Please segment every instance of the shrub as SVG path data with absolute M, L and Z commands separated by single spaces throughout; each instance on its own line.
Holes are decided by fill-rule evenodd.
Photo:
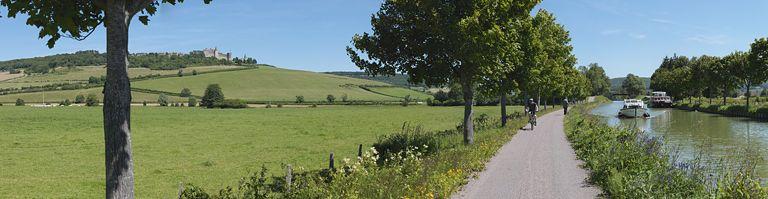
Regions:
M 279 104 L 278 103 L 277 108 L 282 108 L 283 106 L 283 104 Z
M 412 127 L 406 122 L 399 133 L 391 134 L 379 137 L 377 142 L 373 144 L 373 146 L 379 154 L 379 163 L 383 163 L 383 160 L 391 159 L 395 155 L 400 153 L 408 149 L 412 149 L 423 154 L 428 155 L 438 151 L 440 142 L 435 134 L 424 131 L 421 126 Z
M 60 102 L 60 104 L 58 105 L 63 106 L 70 106 L 71 104 L 70 100 L 68 99 L 63 100 L 65 101 Z
M 304 96 L 300 95 L 298 96 L 296 96 L 296 103 L 303 103 L 305 101 Z
M 264 107 L 267 108 L 272 108 L 272 107 L 271 103 L 269 103 Z
M 179 96 L 182 97 L 190 97 L 192 95 L 191 90 L 187 88 L 183 88 L 181 91 Z
M 341 96 L 342 102 L 347 102 L 348 101 L 348 97 L 346 93 L 345 93 Z
M 247 104 L 246 101 L 238 99 L 226 99 L 221 102 L 214 105 L 217 108 L 231 108 L 236 109 L 243 108 L 247 108 Z
M 197 102 L 196 98 L 192 97 L 189 97 L 188 100 L 188 107 L 195 107 L 197 103 Z
M 143 106 L 147 106 L 147 101 L 143 101 L 142 104 Z
M 160 106 L 168 106 L 169 102 L 168 101 L 168 97 L 164 94 L 160 94 L 158 98 L 158 102 Z
M 80 94 L 76 96 L 75 99 L 74 103 L 79 104 L 85 103 L 85 97 L 81 94 Z
M 195 69 L 194 71 L 193 69 L 192 74 L 194 76 L 198 75 L 198 73 Z
M 180 69 L 177 73 L 178 78 L 179 77 L 183 77 L 184 73 L 183 75 L 183 70 Z
M 19 99 L 16 100 L 15 105 L 18 106 L 23 106 L 25 105 L 25 101 L 24 100 L 19 98 Z
M 215 103 L 221 103 L 225 100 L 224 95 L 221 88 L 218 84 L 210 84 L 206 89 L 205 93 L 201 101 L 201 105 L 206 107 L 209 108 L 214 108 Z
M 317 108 L 317 104 L 313 104 L 308 107 L 312 108 Z
M 214 107 L 217 108 L 230 108 L 234 109 L 243 108 L 247 108 L 247 104 L 246 101 L 239 99 L 226 99 L 221 102 L 214 104 Z
M 0 106 L 3 106 L 2 102 L 1 104 L 0 102 Z
M 402 103 L 401 105 L 403 106 L 407 106 L 409 105 L 411 101 L 411 96 L 409 95 L 407 95 L 403 98 Z
M 87 98 L 86 96 L 85 105 L 88 106 L 97 106 L 99 105 L 99 101 L 96 95 L 94 94 L 88 94 Z
M 335 96 L 330 94 L 328 95 L 327 95 L 326 99 L 328 103 L 333 103 L 335 100 Z

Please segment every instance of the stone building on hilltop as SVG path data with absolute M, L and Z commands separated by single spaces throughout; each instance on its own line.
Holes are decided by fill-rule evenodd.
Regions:
M 207 49 L 203 49 L 202 54 L 206 57 L 213 57 L 219 59 L 225 59 L 229 61 L 232 61 L 232 57 L 231 53 L 224 53 L 220 52 L 217 48 L 205 48 Z

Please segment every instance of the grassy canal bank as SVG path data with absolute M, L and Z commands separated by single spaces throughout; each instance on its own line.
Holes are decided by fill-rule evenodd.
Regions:
M 701 159 L 682 161 L 677 158 L 676 153 L 659 138 L 650 136 L 638 130 L 609 127 L 596 116 L 590 115 L 590 110 L 596 107 L 600 104 L 596 103 L 578 107 L 566 118 L 566 134 L 576 152 L 577 156 L 585 162 L 584 166 L 590 170 L 589 182 L 602 188 L 607 197 L 612 198 L 768 198 L 768 189 L 762 185 L 759 177 L 754 173 L 754 166 L 760 162 L 746 154 L 746 160 L 724 160 L 730 163 L 721 164 L 729 166 L 713 166 L 703 163 Z
M 748 108 L 743 104 L 738 104 L 724 105 L 720 104 L 700 103 L 693 102 L 693 103 L 678 102 L 673 105 L 676 108 L 683 110 L 696 111 L 723 115 L 735 117 L 746 117 L 764 121 L 768 121 L 768 105 L 762 104 L 753 104 Z

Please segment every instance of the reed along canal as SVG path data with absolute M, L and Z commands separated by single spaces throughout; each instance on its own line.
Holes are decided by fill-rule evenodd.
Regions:
M 600 116 L 608 124 L 615 127 L 633 128 L 643 130 L 649 135 L 662 138 L 668 148 L 684 160 L 690 160 L 700 156 L 709 160 L 710 164 L 724 160 L 736 161 L 743 160 L 745 156 L 759 157 L 762 161 L 756 167 L 757 173 L 763 178 L 768 177 L 768 142 L 768 122 L 762 122 L 740 117 L 729 117 L 721 115 L 690 111 L 680 110 L 672 108 L 659 109 L 649 108 L 650 118 L 621 119 L 616 116 L 623 104 L 620 100 L 601 105 L 592 110 L 592 114 Z

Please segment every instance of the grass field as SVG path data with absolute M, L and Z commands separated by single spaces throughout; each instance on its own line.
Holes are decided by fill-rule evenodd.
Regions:
M 102 89 L 101 87 L 95 88 L 76 90 L 51 91 L 45 92 L 26 93 L 6 95 L 0 95 L 0 103 L 14 103 L 18 99 L 22 99 L 28 103 L 33 102 L 40 103 L 44 102 L 55 103 L 68 99 L 72 102 L 77 95 L 87 96 L 89 94 L 96 94 L 100 102 L 103 98 Z M 160 95 L 137 92 L 132 92 L 132 101 L 135 103 L 140 103 L 144 101 L 151 102 L 156 102 L 159 96 Z M 168 99 L 174 102 L 187 102 L 187 98 L 168 96 Z
M 306 101 L 325 101 L 328 94 L 334 95 L 339 102 L 342 95 L 346 94 L 349 100 L 388 101 L 397 101 L 401 99 L 373 93 L 362 89 L 357 85 L 389 85 L 385 83 L 368 80 L 317 73 L 268 67 L 262 67 L 256 70 L 250 70 L 226 72 L 180 77 L 141 81 L 134 83 L 133 87 L 179 93 L 182 88 L 189 88 L 196 95 L 202 95 L 207 85 L 215 83 L 220 84 L 226 97 L 243 99 L 251 101 L 294 101 L 298 95 L 303 95 Z M 412 92 L 414 96 L 420 93 L 406 89 L 400 92 Z
M 309 169 L 318 169 L 326 165 L 328 153 L 334 151 L 339 161 L 344 157 L 354 157 L 359 143 L 368 147 L 380 135 L 397 132 L 405 121 L 423 125 L 427 129 L 435 130 L 455 128 L 461 119 L 463 111 L 462 107 L 392 106 L 336 106 L 324 108 L 289 108 L 222 110 L 218 109 L 137 107 L 132 110 L 133 142 L 137 198 L 175 198 L 179 182 L 192 183 L 206 187 L 223 187 L 236 184 L 238 179 L 250 171 L 255 171 L 264 164 L 272 171 L 281 172 L 280 165 L 286 163 Z M 3 106 L 0 110 L 0 156 L 0 197 L 43 198 L 93 198 L 104 197 L 104 156 L 101 108 L 89 107 L 73 107 L 39 108 Z M 499 107 L 478 107 L 476 114 L 486 113 L 496 115 Z M 520 106 L 511 108 L 520 112 Z
M 73 69 L 59 69 L 59 71 L 47 74 L 32 75 L 21 78 L 10 80 L 7 82 L 24 83 L 31 83 L 35 82 L 42 83 L 57 83 L 70 82 L 87 81 L 89 77 L 93 76 L 95 77 L 99 77 L 106 74 L 106 69 L 102 66 L 92 66 L 88 67 L 80 67 Z M 155 74 L 163 75 L 172 74 L 176 74 L 179 70 L 151 70 L 147 68 L 129 68 L 128 71 L 129 77 L 133 78 L 140 76 L 145 76 Z M 201 67 L 193 67 L 182 69 L 186 72 L 190 72 L 193 70 L 200 72 L 228 69 L 242 67 L 240 66 L 205 66 Z
M 406 88 L 398 87 L 366 87 L 369 89 L 374 92 L 380 93 L 391 96 L 404 97 L 408 95 L 410 95 L 412 99 L 419 100 L 423 101 L 429 98 L 432 98 L 432 96 L 426 93 L 412 90 Z
M 0 82 L 3 81 L 15 78 L 22 76 L 24 75 L 20 73 L 18 74 L 11 74 L 8 72 L 0 72 Z

